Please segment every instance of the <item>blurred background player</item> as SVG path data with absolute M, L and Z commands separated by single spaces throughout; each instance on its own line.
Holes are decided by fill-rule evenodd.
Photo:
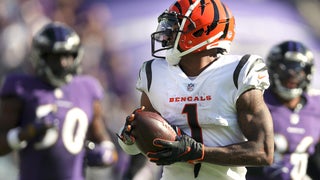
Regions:
M 149 37 L 157 23 L 155 19 L 159 16 L 158 12 L 166 8 L 173 1 L 167 0 L 158 1 L 138 0 L 134 1 L 128 0 L 101 0 L 97 1 L 87 0 L 80 1 L 68 0 L 27 0 L 21 1 L 15 0 L 5 1 L 0 1 L 0 47 L 0 78 L 9 71 L 25 71 L 29 62 L 25 57 L 29 57 L 31 35 L 49 21 L 54 20 L 63 21 L 79 33 L 84 51 L 84 55 L 82 63 L 83 74 L 90 74 L 99 79 L 105 90 L 105 99 L 103 103 L 106 107 L 106 123 L 108 128 L 116 132 L 123 125 L 123 121 L 127 115 L 136 106 L 139 93 L 132 91 L 139 68 L 142 61 L 150 58 L 150 42 Z M 320 54 L 319 38 L 312 32 L 320 32 L 310 26 L 320 26 L 317 21 L 320 5 L 318 0 L 311 1 L 291 0 L 278 1 L 262 0 L 258 1 L 248 0 L 237 1 L 231 0 L 224 0 L 237 16 L 237 35 L 233 42 L 232 51 L 236 54 L 243 54 L 249 51 L 253 53 L 262 55 L 266 53 L 265 47 L 269 47 L 278 41 L 290 39 L 292 37 L 303 40 L 312 49 L 317 61 Z M 102 180 L 103 172 L 112 170 L 114 174 L 122 176 L 123 172 L 132 167 L 137 168 L 135 161 L 128 163 L 128 155 L 120 151 L 119 160 L 116 166 L 105 168 L 89 167 L 90 171 L 87 175 L 94 174 L 93 180 L 97 180 L 96 173 Z M 13 177 L 10 172 L 16 168 L 8 165 L 13 163 L 7 160 L 5 156 L 0 156 L 0 178 Z M 156 165 L 148 162 L 146 167 L 139 172 L 139 176 L 147 179 L 155 174 L 152 168 Z M 320 73 L 315 71 L 313 87 L 320 88 L 320 83 L 316 82 Z M 314 17 L 302 18 L 300 14 L 308 14 Z M 264 15 L 268 16 L 262 22 L 260 17 Z M 320 64 L 315 62 L 317 70 Z M 141 6 L 145 6 L 144 11 L 141 11 Z M 249 33 L 248 26 L 251 29 Z M 311 22 L 308 24 L 304 21 Z
M 307 173 L 308 157 L 315 152 L 315 147 L 320 139 L 320 108 L 319 104 L 320 100 L 320 94 L 310 89 L 309 86 L 313 75 L 314 67 L 314 60 L 312 52 L 303 44 L 297 41 L 284 41 L 272 47 L 267 56 L 267 64 L 270 76 L 271 85 L 269 89 L 265 91 L 264 97 L 272 115 L 274 123 L 275 139 L 275 153 L 274 164 L 263 169 L 259 168 L 249 168 L 248 175 L 248 179 L 262 179 L 287 180 L 291 179 L 296 180 L 308 179 Z M 313 170 L 311 175 L 316 179 L 319 178 L 319 170 Z M 316 163 L 308 165 L 311 170 L 317 168 Z M 314 175 L 316 172 L 318 176 Z
M 315 152 L 309 156 L 308 160 L 307 171 L 308 176 L 315 180 L 320 177 L 320 142 L 318 142 L 315 149 Z
M 117 153 L 114 146 L 105 130 L 104 118 L 101 101 L 103 98 L 104 92 L 99 82 L 93 77 L 86 75 L 80 75 L 82 52 L 80 39 L 77 33 L 69 27 L 59 22 L 53 22 L 46 25 L 34 36 L 32 44 L 32 63 L 36 74 L 7 74 L 0 92 L 1 97 L 0 116 L 0 154 L 4 155 L 14 150 L 19 151 L 19 163 L 20 179 L 36 180 L 51 179 L 63 179 L 78 180 L 85 179 L 84 170 L 85 164 L 96 166 L 109 166 L 117 161 Z
M 142 65 L 136 87 L 141 93 L 141 105 L 145 110 L 157 112 L 163 116 L 170 124 L 179 128 L 185 133 L 175 141 L 171 142 L 160 140 L 154 141 L 155 145 L 163 146 L 165 150 L 158 152 L 150 152 L 147 156 L 151 162 L 163 167 L 161 179 L 233 179 L 237 180 L 245 179 L 246 165 L 259 166 L 271 165 L 273 158 L 273 151 L 274 143 L 272 118 L 263 100 L 263 91 L 270 85 L 266 66 L 260 57 L 256 55 L 229 55 L 230 46 L 235 34 L 234 29 L 235 20 L 229 8 L 219 0 L 178 0 L 159 16 L 157 30 L 152 35 L 152 55 L 156 58 L 146 62 Z M 132 140 L 131 130 L 127 127 L 134 118 L 134 113 L 128 117 L 120 136 L 119 143 L 125 151 L 131 154 L 137 154 L 139 151 Z M 161 52 L 166 51 L 165 57 L 161 56 Z M 159 50 L 156 43 L 162 44 Z

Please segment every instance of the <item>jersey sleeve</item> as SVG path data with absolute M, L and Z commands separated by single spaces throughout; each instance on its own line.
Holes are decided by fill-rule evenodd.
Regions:
M 89 80 L 88 83 L 89 81 L 89 86 L 92 92 L 93 98 L 95 100 L 99 100 L 103 99 L 104 95 L 104 90 L 101 84 L 98 80 L 93 77 L 88 76 Z
M 101 100 L 103 98 L 104 94 L 104 90 L 100 82 L 96 79 L 92 78 L 93 96 L 93 98 L 97 100 Z
M 266 65 L 260 56 L 254 55 L 250 55 L 250 56 L 247 61 L 242 68 L 239 73 L 238 82 L 237 80 L 238 86 L 238 90 L 237 97 L 238 97 L 244 92 L 250 89 L 259 89 L 263 91 L 267 89 L 270 85 L 269 78 L 269 76 Z
M 23 86 L 17 87 L 18 81 L 19 78 L 16 76 L 13 75 L 9 75 L 5 77 L 2 84 L 0 92 L 0 96 L 8 96 L 17 95 L 19 91 L 23 91 L 23 87 L 21 87 Z
M 152 80 L 151 66 L 152 60 L 151 60 L 143 63 L 140 69 L 138 78 L 136 84 L 136 89 L 142 92 L 147 92 L 150 87 Z

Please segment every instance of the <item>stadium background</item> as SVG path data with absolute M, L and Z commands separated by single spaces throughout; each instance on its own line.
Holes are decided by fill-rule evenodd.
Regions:
M 83 65 L 84 73 L 88 73 L 97 77 L 106 89 L 108 116 L 112 121 L 107 122 L 112 131 L 117 131 L 123 122 L 118 119 L 123 119 L 138 103 L 138 94 L 134 91 L 135 82 L 141 63 L 152 58 L 150 47 L 150 34 L 155 31 L 157 24 L 157 17 L 172 4 L 173 0 L 53 0 L 0 0 L 0 79 L 7 73 L 29 71 L 28 55 L 32 35 L 45 23 L 53 19 L 63 21 L 74 27 L 80 34 L 83 41 L 85 52 Z M 317 20 L 320 15 L 320 0 L 314 0 L 223 0 L 232 11 L 236 19 L 236 36 L 231 49 L 232 54 L 243 54 L 248 53 L 260 55 L 264 58 L 271 45 L 289 39 L 301 41 L 314 52 L 316 69 L 315 76 L 312 83 L 312 87 L 319 89 L 320 65 L 319 59 L 320 55 L 320 26 Z M 0 180 L 4 179 L 8 180 L 15 179 L 17 170 L 15 166 L 16 160 L 15 156 L 0 157 Z M 120 173 L 124 170 L 127 159 L 123 158 L 118 166 Z M 151 175 L 145 170 L 144 179 Z M 112 107 L 108 102 L 112 102 Z

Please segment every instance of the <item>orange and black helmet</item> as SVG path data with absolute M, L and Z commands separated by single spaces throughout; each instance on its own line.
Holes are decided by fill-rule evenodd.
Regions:
M 219 0 L 178 0 L 171 5 L 169 9 L 159 16 L 158 20 L 159 24 L 156 32 L 151 35 L 152 39 L 152 56 L 158 57 L 157 52 L 164 50 L 168 50 L 173 56 L 180 57 L 189 53 L 201 51 L 214 48 L 218 48 L 222 50 L 222 52 L 229 52 L 230 46 L 235 34 L 235 20 L 229 8 Z M 160 42 L 163 47 L 159 49 L 155 49 L 155 42 Z M 180 61 L 178 61 L 170 64 L 176 64 Z

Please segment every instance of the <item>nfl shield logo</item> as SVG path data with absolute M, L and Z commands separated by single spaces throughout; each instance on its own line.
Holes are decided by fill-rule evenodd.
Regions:
M 187 86 L 187 90 L 189 91 L 193 91 L 194 87 L 194 84 L 193 83 L 189 83 Z

